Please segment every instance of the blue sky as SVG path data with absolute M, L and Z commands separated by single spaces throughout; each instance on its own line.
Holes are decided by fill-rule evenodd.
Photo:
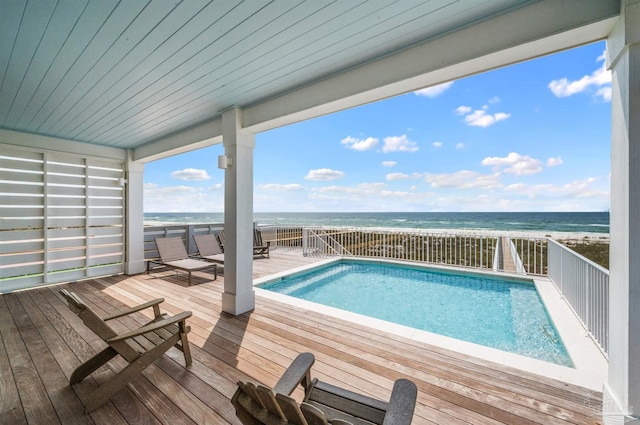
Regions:
M 498 211 L 602 211 L 610 209 L 611 78 L 604 61 L 605 43 L 601 42 L 344 111 L 257 134 L 254 156 L 254 212 Z M 150 163 L 145 166 L 144 212 L 223 212 L 224 171 L 217 168 L 217 156 L 223 153 L 222 144 Z

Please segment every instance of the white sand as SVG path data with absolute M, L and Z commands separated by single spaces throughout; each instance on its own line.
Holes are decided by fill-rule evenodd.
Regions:
M 445 234 L 477 236 L 508 236 L 512 238 L 529 238 L 533 239 L 550 237 L 556 240 L 579 240 L 585 242 L 609 242 L 609 233 L 577 232 L 532 231 L 523 231 L 513 230 L 509 231 L 503 230 L 475 229 L 434 229 L 398 228 L 394 227 L 388 228 L 366 227 L 344 227 L 344 229 L 357 229 L 361 231 L 372 230 L 382 230 L 388 232 L 415 232 L 435 234 Z M 184 226 L 192 224 L 203 224 L 201 223 L 183 223 L 167 222 L 163 223 L 155 222 L 144 222 L 144 226 Z M 328 226 L 315 226 L 328 229 L 333 227 Z M 308 226 L 299 226 L 302 227 L 310 227 Z

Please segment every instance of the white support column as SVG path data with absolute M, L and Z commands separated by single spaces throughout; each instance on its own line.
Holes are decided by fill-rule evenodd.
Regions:
M 143 204 L 143 184 L 144 164 L 139 162 L 134 162 L 130 160 L 127 163 L 125 190 L 125 273 L 129 275 L 143 272 L 145 270 L 144 257 L 144 227 Z
M 603 419 L 605 425 L 629 423 L 640 423 L 640 200 L 640 2 L 636 0 L 623 0 L 623 10 L 617 23 L 607 40 L 608 62 L 613 75 L 612 90 L 612 152 L 611 156 L 610 265 L 609 368 L 608 382 L 604 386 Z
M 242 111 L 236 108 L 223 112 L 222 123 L 223 143 L 227 160 L 227 167 L 225 171 L 225 190 L 224 231 L 225 236 L 224 291 L 222 298 L 222 310 L 235 316 L 254 309 L 255 305 L 255 294 L 253 288 L 253 153 L 255 143 L 255 134 L 242 131 Z

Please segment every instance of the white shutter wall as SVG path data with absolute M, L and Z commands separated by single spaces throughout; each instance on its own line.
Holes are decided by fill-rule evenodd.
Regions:
M 124 190 L 119 179 L 124 178 L 124 163 L 114 162 L 57 153 L 31 151 L 0 145 L 0 294 L 41 285 L 71 281 L 123 272 L 124 252 Z

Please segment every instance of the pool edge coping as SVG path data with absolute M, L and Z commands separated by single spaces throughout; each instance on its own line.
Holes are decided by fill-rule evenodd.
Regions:
M 542 276 L 529 276 L 464 269 L 455 267 L 388 260 L 359 258 L 333 258 L 256 279 L 253 284 L 256 295 L 344 320 L 419 342 L 432 345 L 539 375 L 600 392 L 607 380 L 608 362 L 596 344 L 591 338 L 570 307 L 549 278 Z M 553 324 L 559 335 L 575 368 L 564 366 L 433 333 L 320 304 L 277 293 L 256 286 L 301 274 L 344 260 L 403 265 L 418 268 L 478 276 L 491 276 L 530 284 L 534 284 Z

